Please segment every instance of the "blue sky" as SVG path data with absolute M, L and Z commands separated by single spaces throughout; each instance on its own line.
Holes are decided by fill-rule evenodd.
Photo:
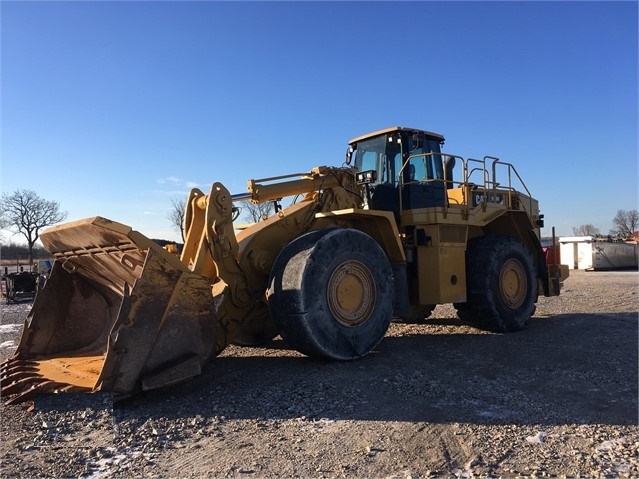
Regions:
M 590 223 L 606 234 L 618 209 L 637 209 L 638 111 L 638 2 L 25 2 L 1 1 L 1 36 L 2 192 L 32 188 L 44 199 L 58 201 L 70 220 L 98 215 L 127 224 L 153 238 L 179 239 L 167 218 L 172 199 L 183 199 L 194 185 L 207 192 L 212 182 L 221 180 L 234 194 L 246 191 L 246 180 L 309 170 L 316 165 L 341 165 L 349 138 L 397 124 L 445 134 L 445 151 L 468 157 L 496 156 L 515 165 L 546 216 L 545 235 L 554 224 L 559 235 L 572 235 L 572 227 Z M 4 234 L 6 240 L 21 242 L 22 237 Z

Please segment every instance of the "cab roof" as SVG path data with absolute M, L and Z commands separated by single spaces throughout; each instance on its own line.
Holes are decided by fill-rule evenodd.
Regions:
M 412 133 L 423 133 L 428 136 L 443 142 L 445 139 L 443 135 L 437 133 L 411 128 L 396 126 L 372 132 L 355 138 L 349 141 L 349 145 L 374 137 L 378 136 L 392 132 L 398 131 Z

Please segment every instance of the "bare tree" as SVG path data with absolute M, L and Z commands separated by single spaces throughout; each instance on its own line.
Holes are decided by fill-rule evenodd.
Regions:
M 257 204 L 253 203 L 249 200 L 244 200 L 239 202 L 242 213 L 242 219 L 249 222 L 257 222 L 269 216 L 273 211 L 273 202 L 268 202 Z
M 637 229 L 639 225 L 639 212 L 636 210 L 619 210 L 613 220 L 614 227 L 610 232 L 611 234 L 625 238 L 630 237 Z
M 591 224 L 587 224 L 577 227 L 573 227 L 573 235 L 578 236 L 596 236 L 600 235 L 600 230 Z
M 12 231 L 16 234 L 22 234 L 27 241 L 29 256 L 29 263 L 33 262 L 33 250 L 35 242 L 39 239 L 40 231 L 46 227 L 63 221 L 67 216 L 67 212 L 62 212 L 58 203 L 53 201 L 46 200 L 38 196 L 36 192 L 29 190 L 20 189 L 10 194 L 2 194 L 1 207 L 2 223 L 7 225 L 8 229 Z
M 0 209 L 0 229 L 2 230 L 6 229 L 9 225 L 3 210 L 4 209 Z M 4 243 L 5 239 L 3 233 L 0 233 L 0 243 Z M 1 205 L 0 203 L 0 208 L 4 208 Z
M 167 216 L 171 223 L 173 227 L 179 231 L 183 242 L 185 241 L 183 227 L 184 219 L 186 208 L 186 199 L 178 200 L 172 199 L 172 209 Z

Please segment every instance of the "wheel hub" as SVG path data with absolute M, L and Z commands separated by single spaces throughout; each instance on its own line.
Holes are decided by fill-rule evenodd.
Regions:
M 372 274 L 365 265 L 357 261 L 346 261 L 337 266 L 329 279 L 327 291 L 328 306 L 334 318 L 341 324 L 348 327 L 354 327 L 363 323 L 370 317 L 375 305 L 375 284 Z
M 499 285 L 500 287 L 500 294 L 505 304 L 511 309 L 515 309 L 521 306 L 525 300 L 527 289 L 527 279 L 523 265 L 518 261 L 511 258 L 505 262 L 501 269 Z

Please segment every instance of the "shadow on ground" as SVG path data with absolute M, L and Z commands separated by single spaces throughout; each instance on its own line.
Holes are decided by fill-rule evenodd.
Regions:
M 387 337 L 372 354 L 360 360 L 349 362 L 325 362 L 304 357 L 293 351 L 287 356 L 264 356 L 262 348 L 253 356 L 224 356 L 215 359 L 200 376 L 178 387 L 143 394 L 117 404 L 115 415 L 137 416 L 188 417 L 196 414 L 231 418 L 284 419 L 295 417 L 381 421 L 401 421 L 442 423 L 455 422 L 482 424 L 591 424 L 636 425 L 638 404 L 637 313 L 612 314 L 570 314 L 534 319 L 526 330 L 515 334 L 454 334 L 455 328 L 451 323 L 451 334 L 428 334 L 429 325 L 423 325 L 423 334 Z M 286 349 L 286 343 L 276 338 L 272 344 L 273 348 Z

